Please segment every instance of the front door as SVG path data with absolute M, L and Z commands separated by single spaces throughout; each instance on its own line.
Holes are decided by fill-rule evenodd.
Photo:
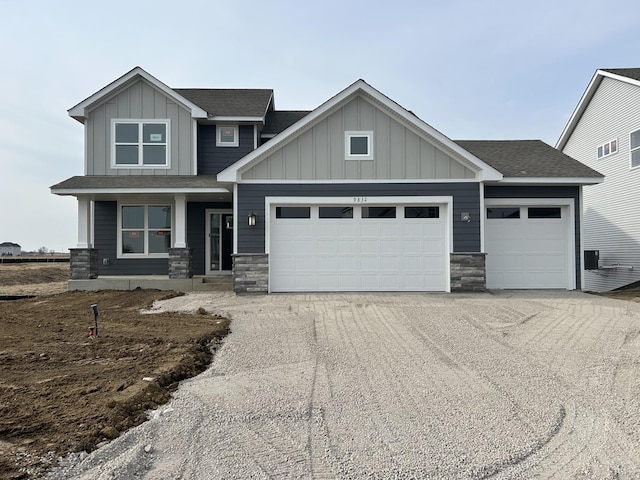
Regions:
M 206 210 L 206 231 L 207 235 L 206 242 L 206 275 L 232 271 L 233 236 L 233 215 L 231 211 L 222 211 Z

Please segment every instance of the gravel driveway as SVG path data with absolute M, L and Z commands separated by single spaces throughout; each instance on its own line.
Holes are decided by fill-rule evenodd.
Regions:
M 257 479 L 296 478 L 308 479 L 421 478 L 640 478 L 640 337 L 640 305 L 576 292 L 498 292 L 478 294 L 285 294 L 262 296 L 236 296 L 226 293 L 192 294 L 162 302 L 158 309 L 195 311 L 199 306 L 232 318 L 232 331 L 207 372 L 182 384 L 171 403 L 152 414 L 153 418 L 90 455 L 74 456 L 48 478 L 107 479 Z

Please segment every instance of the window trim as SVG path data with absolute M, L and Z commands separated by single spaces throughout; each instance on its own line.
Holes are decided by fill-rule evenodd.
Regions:
M 619 144 L 618 138 L 614 138 L 614 139 L 599 145 L 596 148 L 596 156 L 598 160 L 614 154 L 618 152 L 618 148 Z M 605 149 L 608 147 L 609 151 L 608 153 L 605 153 Z M 611 147 L 615 145 L 615 150 Z M 602 151 L 602 154 L 599 153 Z
M 216 124 L 216 147 L 239 147 L 239 126 L 236 124 Z M 234 128 L 234 142 L 226 142 L 222 141 L 221 136 L 223 128 Z
M 374 156 L 373 147 L 373 131 L 345 131 L 345 160 L 373 160 Z M 368 152 L 365 154 L 352 154 L 350 148 L 351 150 L 351 138 L 355 137 L 363 137 L 367 138 L 367 142 Z
M 640 129 L 637 129 L 629 132 L 629 161 L 630 169 L 636 169 L 640 168 L 640 163 L 637 164 L 639 165 L 634 165 L 633 162 L 633 153 L 636 152 L 640 152 L 640 142 L 637 147 L 633 148 L 632 149 L 631 137 L 634 133 L 638 133 L 640 136 Z
M 111 120 L 111 167 L 115 169 L 171 169 L 170 119 L 128 119 L 118 118 Z M 143 149 L 139 148 L 138 160 L 138 164 L 116 164 L 116 124 L 138 124 L 138 141 L 137 145 L 141 147 L 145 145 L 142 137 L 144 124 L 165 124 L 165 134 L 166 138 L 164 143 L 166 150 L 165 164 L 144 164 Z M 147 145 L 163 145 L 156 143 L 150 144 Z
M 149 253 L 149 207 L 156 206 L 168 207 L 171 208 L 171 225 L 169 229 L 153 229 L 156 230 L 169 230 L 172 240 L 170 248 L 173 244 L 175 219 L 174 218 L 174 207 L 172 203 L 128 203 L 130 202 L 122 203 L 118 202 L 117 207 L 117 247 L 116 258 L 121 259 L 130 259 L 135 258 L 142 259 L 165 258 L 169 257 L 169 253 Z M 127 206 L 136 207 L 144 206 L 144 227 L 141 229 L 122 229 L 122 208 Z M 143 230 L 144 238 L 144 253 L 123 253 L 122 234 L 129 230 Z

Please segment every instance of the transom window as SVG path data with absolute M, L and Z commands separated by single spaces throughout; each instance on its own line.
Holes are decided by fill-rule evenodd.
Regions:
M 631 166 L 633 168 L 640 166 L 640 129 L 630 133 L 630 144 Z
M 348 160 L 369 160 L 373 159 L 373 131 L 347 131 L 345 134 L 345 158 Z
M 289 219 L 306 219 L 310 218 L 310 207 L 306 206 L 289 206 L 285 207 L 276 207 L 276 218 Z
M 362 207 L 362 219 L 381 218 L 396 218 L 396 206 L 375 206 L 373 207 Z
M 221 147 L 236 147 L 239 145 L 238 134 L 238 125 L 217 125 L 216 129 L 217 133 L 216 140 L 216 146 Z
M 615 139 L 597 147 L 597 158 L 599 159 L 618 152 L 618 143 L 617 139 Z
M 439 207 L 435 206 L 428 207 L 422 206 L 406 206 L 405 209 L 405 218 L 439 218 Z
M 498 208 L 487 208 L 487 219 L 520 219 L 520 207 L 500 207 Z
M 119 228 L 120 232 L 119 239 L 119 254 L 123 256 L 133 255 L 138 256 L 166 256 L 171 245 L 171 229 L 172 221 L 171 206 L 167 205 L 121 205 L 120 209 Z
M 118 167 L 132 168 L 145 167 L 169 167 L 168 145 L 168 131 L 169 121 L 167 120 L 149 122 L 145 121 L 115 120 L 112 125 L 113 137 L 113 166 Z
M 561 207 L 528 207 L 528 218 L 533 219 L 561 218 Z
M 353 218 L 353 207 L 343 206 L 320 206 L 319 209 L 319 218 L 324 219 Z

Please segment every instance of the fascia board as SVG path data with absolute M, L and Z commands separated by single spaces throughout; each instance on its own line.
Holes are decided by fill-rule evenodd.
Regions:
M 592 78 L 565 127 L 556 144 L 555 148 L 562 151 L 577 124 L 588 105 L 599 85 L 605 72 L 601 70 L 597 70 Z
M 166 95 L 188 108 L 191 112 L 192 118 L 207 118 L 207 112 L 177 93 L 175 91 L 140 67 L 135 67 L 134 69 L 112 82 L 78 104 L 68 110 L 69 116 L 83 123 L 86 118 L 87 111 L 90 107 L 115 93 L 138 77 L 143 78 Z
M 187 194 L 192 193 L 230 193 L 228 189 L 221 187 L 214 187 L 210 188 L 175 188 L 173 189 L 161 188 L 103 188 L 55 189 L 51 188 L 51 193 L 58 195 L 75 195 L 98 194 L 178 194 L 183 193 Z
M 479 168 L 479 174 L 480 180 L 502 180 L 502 174 L 466 150 L 432 127 L 368 84 L 364 80 L 360 79 L 327 101 L 307 115 L 277 135 L 268 143 L 260 147 L 218 174 L 218 181 L 224 181 L 235 182 L 239 181 L 239 174 L 256 160 L 264 156 L 269 152 L 276 150 L 303 129 L 356 94 L 361 91 L 370 96 L 401 117 L 409 124 L 431 136 L 472 164 Z
M 516 185 L 529 185 L 533 184 L 542 185 L 547 185 L 551 184 L 556 185 L 592 185 L 601 183 L 604 181 L 604 177 L 530 177 L 526 178 L 518 177 L 505 177 L 500 181 L 495 183 L 495 185 L 509 184 Z
M 263 123 L 265 119 L 264 117 L 242 116 L 209 116 L 206 120 L 218 122 L 238 123 L 242 122 L 253 123 Z

